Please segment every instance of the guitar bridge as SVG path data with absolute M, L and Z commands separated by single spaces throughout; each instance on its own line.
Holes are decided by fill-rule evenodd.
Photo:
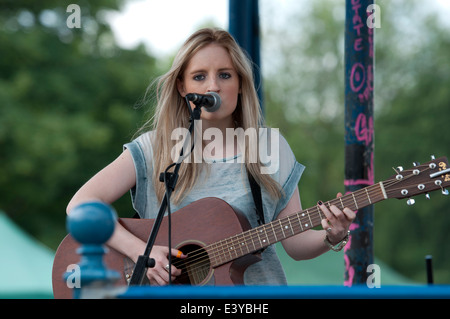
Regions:
M 123 260 L 124 267 L 123 271 L 125 280 L 127 284 L 128 285 L 129 285 L 131 280 L 135 264 L 130 258 L 126 257 Z M 144 276 L 143 283 L 141 283 L 145 285 L 150 283 L 147 277 L 148 276 Z

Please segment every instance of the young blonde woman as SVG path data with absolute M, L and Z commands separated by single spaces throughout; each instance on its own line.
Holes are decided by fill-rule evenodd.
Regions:
M 141 218 L 155 218 L 164 194 L 164 184 L 159 181 L 159 175 L 174 161 L 173 150 L 179 140 L 174 140 L 172 134 L 176 129 L 189 127 L 189 110 L 184 98 L 189 93 L 206 94 L 214 91 L 221 97 L 221 107 L 215 112 L 201 112 L 201 132 L 195 132 L 200 135 L 209 129 L 213 129 L 225 137 L 227 129 L 258 129 L 263 127 L 263 121 L 253 79 L 251 63 L 228 32 L 218 29 L 201 29 L 189 37 L 179 51 L 170 70 L 160 78 L 157 87 L 157 103 L 154 117 L 150 120 L 137 138 L 124 146 L 124 151 L 120 156 L 93 177 L 74 195 L 67 208 L 67 212 L 80 203 L 91 200 L 98 200 L 111 204 L 130 190 L 133 206 Z M 244 213 L 252 226 L 258 226 L 255 203 L 250 190 L 247 172 L 251 174 L 261 187 L 265 221 L 270 222 L 302 210 L 297 186 L 305 166 L 298 163 L 285 139 L 280 135 L 276 135 L 277 142 L 276 170 L 270 174 L 264 173 L 264 163 L 259 159 L 250 161 L 254 151 L 252 143 L 236 143 L 236 138 L 226 138 L 221 141 L 205 138 L 200 138 L 202 161 L 185 161 L 181 166 L 178 182 L 171 199 L 171 212 L 175 211 L 203 197 L 218 197 Z M 348 208 L 341 210 L 334 206 L 328 208 L 318 203 L 326 218 L 322 222 L 323 230 L 309 230 L 282 241 L 283 248 L 294 260 L 311 259 L 324 253 L 331 248 L 324 241 L 325 236 L 330 244 L 337 244 L 345 238 L 349 227 L 356 215 Z M 263 252 L 261 261 L 248 267 L 244 275 L 244 284 L 286 284 L 286 278 L 274 247 L 270 246 Z M 135 262 L 143 252 L 146 244 L 118 224 L 108 244 Z M 155 267 L 149 268 L 146 274 L 151 284 L 164 285 L 169 282 L 168 263 L 169 247 L 154 246 L 150 257 L 155 258 Z M 181 270 L 172 265 L 172 281 L 181 274 Z M 183 258 L 187 257 L 176 249 L 171 249 L 170 254 Z M 214 143 L 214 151 L 204 152 L 210 143 Z M 221 224 L 210 226 L 220 228 Z

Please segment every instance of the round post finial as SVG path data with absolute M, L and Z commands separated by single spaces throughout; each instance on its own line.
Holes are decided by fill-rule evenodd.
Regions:
M 107 251 L 104 245 L 113 234 L 117 220 L 117 213 L 110 205 L 97 201 L 83 203 L 73 208 L 67 217 L 66 224 L 68 231 L 75 240 L 80 243 L 80 248 L 76 251 L 81 255 L 81 259 L 78 265 L 80 270 L 80 287 L 74 289 L 74 298 L 81 298 L 81 289 L 94 287 L 99 288 L 108 286 L 118 279 L 119 275 L 116 271 L 108 270 L 103 263 L 103 254 Z M 71 275 L 66 273 L 64 277 Z

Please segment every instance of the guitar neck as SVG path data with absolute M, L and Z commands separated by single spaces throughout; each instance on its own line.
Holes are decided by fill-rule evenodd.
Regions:
M 209 252 L 212 266 L 216 267 L 248 254 L 256 252 L 271 245 L 315 227 L 321 225 L 321 220 L 326 218 L 318 206 L 314 206 L 288 216 L 254 228 L 210 245 L 205 249 Z M 381 201 L 387 199 L 387 196 L 382 182 L 378 183 L 323 203 L 328 207 L 334 205 L 341 209 L 348 208 L 354 210 L 358 210 L 362 208 Z

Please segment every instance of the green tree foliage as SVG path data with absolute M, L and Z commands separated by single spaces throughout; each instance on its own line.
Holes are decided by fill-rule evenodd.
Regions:
M 142 46 L 130 51 L 117 47 L 109 27 L 99 16 L 107 9 L 118 9 L 119 1 L 101 1 L 77 2 L 81 9 L 81 28 L 68 29 L 66 21 L 70 14 L 66 12 L 67 5 L 60 1 L 10 1 L 0 9 L 0 117 L 0 207 L 26 229 L 52 248 L 56 248 L 65 233 L 65 211 L 67 203 L 80 186 L 121 152 L 123 144 L 129 141 L 148 113 L 145 107 L 139 104 L 148 84 L 156 76 L 157 68 L 155 59 L 149 56 Z M 116 208 L 122 215 L 133 216 L 128 195 L 116 204 Z
M 397 166 L 411 167 L 413 161 L 424 162 L 429 161 L 431 153 L 437 157 L 450 155 L 450 136 L 445 132 L 450 116 L 450 61 L 448 55 L 450 48 L 450 40 L 449 25 L 443 25 L 436 12 L 428 11 L 417 2 L 404 1 L 398 2 L 385 1 L 380 4 L 383 9 L 383 18 L 386 22 L 378 32 L 377 44 L 377 87 L 376 94 L 378 113 L 376 120 L 376 176 L 388 176 L 395 173 L 390 167 Z M 430 194 L 432 199 L 428 202 L 424 196 L 417 197 L 415 206 L 407 207 L 404 201 L 384 202 L 377 208 L 375 232 L 376 240 L 375 253 L 381 258 L 403 273 L 419 281 L 425 282 L 425 255 L 429 254 L 433 255 L 434 276 L 437 283 L 450 283 L 450 234 L 447 230 L 450 223 L 450 198 L 438 192 Z
M 344 168 L 344 41 L 345 1 L 315 1 L 308 5 L 303 2 L 284 19 L 285 24 L 277 30 L 275 21 L 268 21 L 263 33 L 263 46 L 268 57 L 264 60 L 266 109 L 267 120 L 273 127 L 279 127 L 293 147 L 298 160 L 308 167 L 300 183 L 303 206 L 308 207 L 315 205 L 317 200 L 331 199 L 339 191 L 343 192 Z M 435 10 L 419 1 L 376 1 L 381 10 L 381 28 L 375 30 L 375 150 L 375 181 L 384 180 L 394 174 L 392 167 L 401 166 L 411 168 L 413 161 L 427 162 L 432 154 L 436 156 L 450 156 L 450 135 L 445 132 L 450 116 L 450 61 L 448 55 L 450 42 L 449 27 L 441 23 Z M 435 282 L 450 283 L 450 234 L 447 230 L 450 220 L 450 198 L 443 196 L 439 192 L 431 194 L 431 201 L 426 201 L 424 196 L 417 197 L 415 206 L 407 206 L 405 201 L 389 200 L 376 205 L 375 212 L 374 245 L 375 255 L 403 274 L 417 281 L 426 282 L 424 255 L 431 254 L 434 258 Z M 276 9 L 267 4 L 267 12 Z
M 263 53 L 271 57 L 264 60 L 263 66 L 265 87 L 266 118 L 270 126 L 278 127 L 288 140 L 299 162 L 308 167 L 299 184 L 303 206 L 308 207 L 315 205 L 318 200 L 328 200 L 335 196 L 337 192 L 343 192 L 344 166 L 344 45 L 343 39 L 344 35 L 345 9 L 343 2 L 338 3 L 320 1 L 308 6 L 303 2 L 284 19 L 285 23 L 280 29 L 274 29 L 271 23 L 262 21 L 263 25 L 267 23 L 267 29 L 263 29 Z M 267 11 L 273 10 L 268 3 Z M 271 50 L 272 45 L 277 49 Z

